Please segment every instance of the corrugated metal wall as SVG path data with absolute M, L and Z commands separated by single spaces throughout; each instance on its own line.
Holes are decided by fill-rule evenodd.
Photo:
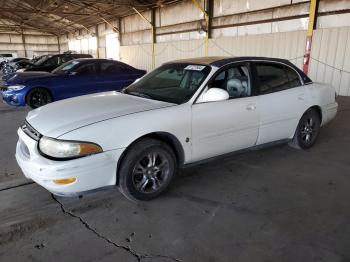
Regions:
M 319 81 L 332 84 L 340 95 L 350 95 L 350 27 L 343 27 L 341 28 L 319 29 L 315 31 L 310 67 L 310 77 L 315 81 Z M 263 56 L 283 58 L 289 60 L 301 68 L 303 60 L 306 38 L 306 31 L 304 31 L 263 34 L 232 37 L 223 37 L 209 40 L 209 56 Z M 156 66 L 168 61 L 184 58 L 196 57 L 204 55 L 204 44 L 203 40 L 191 40 L 163 43 L 157 43 L 155 48 L 156 60 Z M 121 46 L 121 60 L 136 67 L 148 70 L 152 70 L 151 55 L 151 44 L 140 44 L 142 45 Z
M 28 32 L 29 33 L 24 34 L 24 38 L 25 46 L 23 43 L 22 34 L 8 33 L 0 33 L 0 53 L 10 53 L 15 54 L 19 57 L 25 57 L 25 50 L 26 48 L 27 57 L 31 58 L 31 57 L 44 54 L 49 54 L 58 53 L 59 49 L 58 40 L 56 36 L 40 34 L 33 32 L 32 33 Z
M 310 77 L 315 81 L 324 82 L 331 84 L 336 88 L 338 94 L 346 96 L 350 96 L 350 27 L 343 27 L 341 28 L 335 28 L 316 30 L 313 37 L 313 41 L 310 65 L 311 67 L 309 73 Z

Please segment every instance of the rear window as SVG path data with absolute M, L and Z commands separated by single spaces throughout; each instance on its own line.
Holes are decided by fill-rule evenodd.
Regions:
M 300 81 L 299 76 L 296 71 L 284 65 L 275 63 L 256 63 L 257 75 L 260 83 L 259 88 L 259 94 L 266 94 L 281 91 L 302 85 Z

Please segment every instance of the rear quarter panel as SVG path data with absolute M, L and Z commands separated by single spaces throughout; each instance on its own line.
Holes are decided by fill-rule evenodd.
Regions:
M 336 92 L 333 86 L 327 84 L 319 83 L 316 83 L 318 82 L 306 85 L 307 91 L 309 96 L 310 106 L 318 106 L 321 108 L 322 114 L 322 125 L 326 124 L 327 123 L 335 117 L 337 111 L 338 105 L 335 99 L 336 97 Z
M 305 86 L 308 92 L 311 102 L 314 102 L 316 106 L 317 105 L 321 106 L 321 107 L 335 102 L 335 89 L 330 85 L 316 82 L 316 83 L 309 84 Z

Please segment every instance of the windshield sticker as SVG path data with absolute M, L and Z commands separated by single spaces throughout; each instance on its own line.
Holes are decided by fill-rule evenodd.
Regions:
M 183 69 L 187 70 L 202 71 L 205 67 L 206 66 L 196 65 L 189 65 L 187 66 Z

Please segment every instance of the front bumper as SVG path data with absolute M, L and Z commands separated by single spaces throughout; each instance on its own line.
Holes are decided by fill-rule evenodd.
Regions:
M 50 160 L 40 155 L 38 151 L 37 144 L 38 142 L 31 138 L 20 129 L 18 131 L 19 138 L 16 149 L 16 159 L 25 176 L 31 179 L 54 194 L 66 196 L 76 195 L 81 192 L 93 190 L 102 187 L 114 185 L 116 184 L 116 173 L 118 160 L 124 149 L 113 150 L 89 156 L 71 160 L 59 161 Z M 65 179 L 72 177 L 76 178 L 76 181 L 70 184 L 62 185 L 57 185 L 52 180 Z
M 10 105 L 15 106 L 25 106 L 25 96 L 24 92 L 19 91 L 15 91 L 7 90 L 1 92 L 3 101 Z

